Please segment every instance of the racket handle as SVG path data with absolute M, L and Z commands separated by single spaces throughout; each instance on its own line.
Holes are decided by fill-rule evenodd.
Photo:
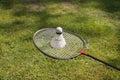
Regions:
M 92 56 L 88 54 L 85 55 L 93 59 L 102 63 L 115 69 L 119 71 L 120 71 L 120 68 L 114 66 L 101 60 Z
M 115 69 L 119 71 L 120 71 L 120 68 L 114 66 L 101 60 L 92 56 L 88 54 L 83 50 L 82 51 L 81 49 L 80 54 L 85 55 L 93 59 L 102 63 Z

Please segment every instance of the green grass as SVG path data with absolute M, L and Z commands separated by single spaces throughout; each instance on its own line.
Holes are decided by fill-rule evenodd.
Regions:
M 88 47 L 87 52 L 92 55 L 111 64 L 115 66 L 120 67 L 120 1 L 118 0 L 69 0 L 71 1 L 65 0 L 60 0 L 42 1 L 38 0 L 38 2 L 33 4 L 33 3 L 27 1 L 23 3 L 17 2 L 10 2 L 10 0 L 6 1 L 2 0 L 0 0 L 0 80 L 120 80 L 120 72 L 113 69 L 88 57 L 84 56 L 81 56 L 71 60 L 57 60 L 49 58 L 40 53 L 35 47 L 32 42 L 33 33 L 42 28 L 51 27 L 55 27 L 60 26 L 66 29 L 76 33 L 82 36 L 86 41 Z

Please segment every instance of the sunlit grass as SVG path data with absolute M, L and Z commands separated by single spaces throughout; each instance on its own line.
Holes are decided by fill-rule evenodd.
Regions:
M 92 59 L 85 56 L 81 56 L 76 58 L 72 60 L 57 60 L 49 58 L 40 53 L 34 46 L 32 41 L 33 33 L 42 28 L 51 27 L 56 27 L 60 26 L 64 29 L 66 29 L 76 33 L 82 36 L 86 41 L 88 49 L 87 50 L 88 53 L 98 58 L 118 67 L 120 67 L 120 54 L 119 56 L 120 50 L 120 44 L 119 46 L 120 38 L 120 26 L 119 28 L 120 23 L 120 19 L 119 15 L 120 11 L 119 4 L 115 0 L 115 4 L 111 2 L 114 0 L 111 0 L 109 4 L 103 5 L 109 0 L 106 0 L 105 3 L 101 3 L 105 1 L 104 0 L 78 0 L 65 2 L 65 1 L 57 1 L 51 0 L 53 1 L 43 2 L 39 2 L 36 4 L 31 4 L 23 3 L 25 4 L 18 3 L 10 5 L 6 8 L 4 3 L 4 5 L 0 5 L 0 79 L 3 80 L 58 80 L 119 80 L 120 78 L 120 73 L 117 71 Z M 112 4 L 113 8 L 109 5 Z

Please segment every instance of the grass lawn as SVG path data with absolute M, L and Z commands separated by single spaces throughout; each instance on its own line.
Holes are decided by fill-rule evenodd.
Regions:
M 33 0 L 35 1 L 29 0 L 20 0 L 24 2 L 14 2 L 15 0 L 12 2 L 9 0 L 0 0 L 0 80 L 120 80 L 120 71 L 115 70 L 86 56 L 81 56 L 71 60 L 56 60 L 45 56 L 38 51 L 35 47 L 32 41 L 33 34 L 38 30 L 42 28 L 51 27 L 56 27 L 60 26 L 66 29 L 76 33 L 82 36 L 86 41 L 88 47 L 87 52 L 92 55 L 111 64 L 120 68 L 120 0 L 47 0 Z

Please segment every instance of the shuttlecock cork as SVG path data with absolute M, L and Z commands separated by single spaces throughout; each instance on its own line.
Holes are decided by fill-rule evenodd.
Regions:
M 66 43 L 66 42 L 63 35 L 63 29 L 61 27 L 57 27 L 56 29 L 56 33 L 52 39 L 50 43 L 53 48 L 61 48 L 65 47 Z

